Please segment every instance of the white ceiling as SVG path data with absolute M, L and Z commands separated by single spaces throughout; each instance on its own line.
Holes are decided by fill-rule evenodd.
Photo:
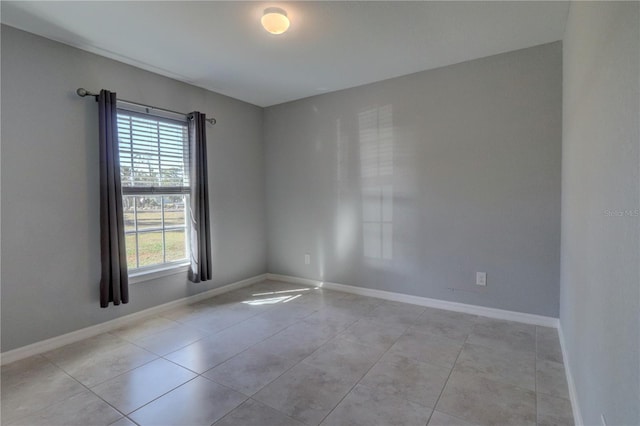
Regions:
M 568 2 L 300 2 L 162 2 L 158 1 L 82 2 L 73 1 L 47 2 L 1 1 L 2 23 L 261 106 L 266 106 L 509 51 L 562 39 L 568 8 Z M 278 6 L 286 9 L 292 22 L 289 31 L 279 37 L 266 33 L 259 24 L 263 9 L 269 6 Z

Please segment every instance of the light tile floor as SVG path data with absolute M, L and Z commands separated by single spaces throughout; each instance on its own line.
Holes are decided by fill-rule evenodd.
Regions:
M 213 425 L 217 426 L 324 425 L 573 425 L 573 421 L 558 336 L 554 329 L 497 320 L 279 282 L 267 281 L 156 316 L 129 326 L 1 367 L 2 425 Z

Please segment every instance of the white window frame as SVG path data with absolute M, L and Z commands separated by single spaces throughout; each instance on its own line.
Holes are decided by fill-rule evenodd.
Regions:
M 185 232 L 185 258 L 175 261 L 165 262 L 158 264 L 133 268 L 127 265 L 130 284 L 152 280 L 160 277 L 172 275 L 188 271 L 190 264 L 190 252 L 189 245 L 191 228 L 188 222 L 189 187 L 173 187 L 165 189 L 158 187 L 130 187 L 122 185 L 122 195 L 123 204 L 125 197 L 148 196 L 156 196 L 161 198 L 161 203 L 162 224 L 160 228 L 137 230 L 137 202 L 134 206 L 135 230 L 131 231 L 125 230 L 125 235 L 136 235 L 137 240 L 139 233 L 154 232 L 162 232 L 163 238 L 163 252 L 165 248 L 165 233 L 167 229 L 164 225 L 164 196 L 185 195 L 185 223 L 183 228 Z M 138 116 L 146 119 L 188 126 L 187 118 L 181 115 L 161 112 L 154 110 L 152 114 L 149 109 L 131 104 L 118 102 L 118 115 Z M 136 258 L 139 259 L 139 247 L 136 247 Z M 171 229 L 180 229 L 183 227 L 171 227 Z M 188 150 L 187 144 L 184 150 Z

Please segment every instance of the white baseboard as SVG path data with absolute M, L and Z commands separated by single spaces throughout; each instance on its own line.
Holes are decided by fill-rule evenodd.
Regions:
M 313 286 L 371 297 L 435 308 L 459 312 L 493 318 L 512 321 L 541 326 L 558 328 L 558 319 L 551 317 L 505 310 L 436 299 L 366 288 L 290 276 L 267 273 L 267 279 L 293 283 L 302 285 Z
M 558 325 L 558 332 L 560 341 L 566 376 L 568 384 L 569 394 L 572 407 L 575 426 L 580 426 L 584 425 L 582 417 L 576 388 L 572 373 L 570 362 L 566 348 L 566 343 L 561 323 Z
M 111 331 L 128 324 L 141 319 L 159 314 L 168 310 L 210 298 L 217 295 L 266 280 L 267 274 L 262 274 L 219 287 L 191 296 L 172 301 L 95 325 L 18 348 L 4 352 L 0 354 L 0 365 L 4 365 L 24 358 L 38 354 L 103 333 Z

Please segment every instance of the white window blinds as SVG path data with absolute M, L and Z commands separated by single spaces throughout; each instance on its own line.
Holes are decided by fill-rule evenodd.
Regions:
M 118 131 L 121 177 L 123 193 L 159 193 L 166 194 L 189 193 L 188 144 L 188 128 L 186 122 L 146 115 L 119 109 L 118 114 Z

